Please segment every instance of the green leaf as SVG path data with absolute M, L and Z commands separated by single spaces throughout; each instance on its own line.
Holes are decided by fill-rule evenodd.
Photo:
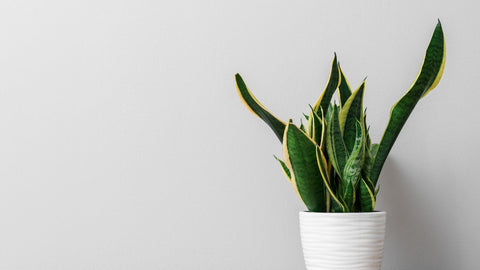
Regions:
M 332 104 L 329 104 L 327 112 L 324 118 L 324 119 L 328 119 L 328 120 L 330 119 L 333 112 L 334 108 Z
M 338 88 L 339 88 L 340 104 L 342 108 L 346 102 L 351 95 L 352 93 L 352 91 L 347 79 L 346 78 L 340 66 L 340 63 L 338 63 L 339 70 L 341 79 Z
M 349 157 L 346 163 L 341 181 L 341 185 L 343 189 L 342 198 L 347 204 L 347 207 L 352 208 L 355 202 L 355 192 L 357 188 L 359 182 L 361 178 L 361 174 L 364 161 L 365 135 L 365 133 L 362 125 L 357 120 L 356 127 L 356 137 L 354 146 L 352 152 Z
M 340 201 L 332 190 L 330 183 L 329 175 L 328 171 L 328 167 L 326 159 L 320 147 L 316 147 L 317 156 L 317 160 L 318 166 L 320 170 L 321 175 L 324 182 L 325 187 L 327 190 L 327 213 L 330 209 L 331 211 L 332 212 L 346 212 L 346 208 L 345 207 Z
M 352 150 L 355 142 L 356 130 L 355 123 L 358 121 L 363 121 L 363 97 L 365 84 L 365 80 L 356 91 L 351 95 L 342 108 L 340 112 L 339 119 L 340 127 L 345 143 L 348 152 L 350 153 Z
M 291 183 L 291 175 L 290 171 L 284 161 L 283 161 L 276 156 L 274 154 L 274 157 L 280 164 L 283 172 L 288 181 Z
M 330 102 L 334 93 L 338 87 L 340 83 L 340 76 L 336 53 L 332 62 L 331 70 L 328 82 L 324 90 L 319 98 L 313 107 L 316 113 L 319 115 L 322 109 L 325 112 L 327 112 Z
M 340 177 L 343 177 L 343 172 L 347 158 L 347 152 L 341 133 L 339 123 L 338 114 L 339 114 L 337 105 L 334 105 L 332 114 L 327 126 L 326 135 L 326 147 L 329 158 L 330 159 L 335 170 Z
M 370 126 L 367 125 L 366 120 L 366 108 L 363 113 L 363 126 L 366 127 L 365 131 L 366 135 L 366 139 L 365 146 L 368 148 L 372 147 L 371 146 L 371 139 L 369 133 Z
M 392 108 L 389 121 L 380 143 L 378 151 L 376 155 L 372 169 L 370 178 L 374 184 L 376 184 L 384 163 L 390 151 L 402 128 L 419 100 L 435 87 L 438 83 L 442 75 L 445 62 L 445 53 L 446 55 L 444 36 L 440 22 L 439 20 L 428 46 L 421 70 L 413 84 L 405 94 Z
M 300 125 L 300 129 L 304 132 L 306 133 L 307 132 L 302 120 L 300 120 L 301 124 Z
M 379 146 L 379 144 L 372 144 L 370 150 L 372 157 L 373 158 L 375 159 L 375 157 L 377 153 Z
M 363 177 L 367 177 L 370 175 L 372 166 L 373 166 L 373 160 L 374 160 L 373 156 L 371 152 L 371 148 L 368 148 L 365 144 L 364 162 L 363 166 L 362 167 L 362 175 Z
M 369 135 L 369 126 L 365 131 L 366 135 L 365 148 L 365 155 L 364 164 L 362 170 L 362 176 L 365 177 L 369 177 L 370 175 L 374 160 L 374 153 L 372 153 L 372 149 L 375 150 L 375 154 L 376 153 L 376 149 L 378 149 L 378 144 L 374 144 L 377 146 L 373 146 L 371 143 L 371 139 Z M 366 121 L 366 110 L 365 108 L 363 122 L 363 126 L 365 127 L 367 126 Z
M 237 89 L 239 95 L 242 101 L 246 107 L 248 109 L 255 115 L 262 119 L 274 132 L 279 140 L 282 142 L 284 131 L 286 124 L 271 113 L 260 103 L 250 91 L 246 85 L 242 77 L 238 74 L 236 74 L 235 77 Z
M 323 142 L 324 128 L 324 123 L 321 117 L 316 113 L 312 107 L 310 107 L 311 111 L 309 119 L 309 136 L 315 141 L 317 145 L 322 146 Z M 322 116 L 323 118 L 323 113 Z
M 360 192 L 361 210 L 363 212 L 369 212 L 374 211 L 376 202 L 375 195 L 372 190 L 370 186 L 367 182 L 368 180 L 362 179 L 360 183 L 360 189 L 359 187 Z
M 285 163 L 288 163 L 292 171 L 292 184 L 305 204 L 309 211 L 316 212 L 326 212 L 326 196 L 325 188 L 321 174 L 317 164 L 316 149 L 316 143 L 311 140 L 304 132 L 293 124 L 289 122 L 286 128 L 283 142 Z

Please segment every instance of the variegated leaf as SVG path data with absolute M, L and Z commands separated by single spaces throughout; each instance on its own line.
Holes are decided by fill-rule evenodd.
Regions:
M 342 179 L 343 176 L 343 172 L 347 158 L 347 151 L 341 133 L 338 118 L 339 112 L 338 106 L 334 105 L 332 114 L 327 126 L 325 138 L 326 144 L 327 153 L 334 169 L 339 174 Z
M 286 128 L 283 141 L 284 153 L 284 158 L 287 163 L 287 159 L 293 175 L 292 182 L 301 199 L 305 204 L 309 211 L 318 212 L 322 212 L 326 211 L 326 192 L 322 177 L 317 163 L 316 150 L 316 143 L 303 132 L 300 128 L 296 127 L 293 123 L 289 122 Z
M 283 160 L 280 159 L 274 155 L 274 157 L 280 164 L 283 172 L 288 181 L 291 183 L 291 174 L 289 169 Z
M 278 139 L 282 142 L 283 136 L 284 131 L 286 124 L 275 116 L 262 105 L 251 92 L 246 85 L 243 79 L 240 74 L 236 74 L 235 77 L 236 82 L 237 90 L 242 102 L 243 102 L 247 109 L 260 118 L 273 130 Z
M 328 167 L 326 159 L 320 147 L 316 147 L 317 154 L 317 160 L 318 166 L 320 170 L 327 192 L 327 211 L 336 212 L 346 212 L 346 208 L 340 201 L 332 190 L 330 183 L 329 175 L 328 171 Z
M 356 131 L 355 123 L 358 121 L 363 121 L 363 97 L 365 82 L 362 82 L 359 88 L 351 95 L 342 108 L 340 112 L 339 119 L 340 127 L 345 143 L 348 152 L 351 152 L 355 143 Z
M 445 57 L 446 53 L 444 36 L 440 21 L 439 20 L 426 51 L 425 57 L 419 74 L 410 88 L 405 94 L 393 107 L 391 111 L 390 118 L 381 141 L 373 164 L 370 178 L 374 184 L 376 184 L 384 163 L 398 136 L 402 128 L 419 100 L 436 87 L 442 76 L 445 63 Z
M 322 109 L 325 113 L 327 111 L 331 100 L 333 95 L 338 87 L 340 83 L 340 75 L 336 53 L 334 56 L 333 62 L 332 60 L 331 70 L 328 82 L 324 90 L 319 98 L 313 107 L 316 113 L 319 114 Z

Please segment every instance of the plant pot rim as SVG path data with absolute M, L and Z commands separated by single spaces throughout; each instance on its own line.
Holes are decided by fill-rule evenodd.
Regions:
M 382 210 L 375 210 L 377 211 L 369 212 L 320 212 L 300 211 L 299 214 L 302 215 L 317 215 L 321 216 L 321 215 L 325 216 L 329 215 L 354 216 L 376 215 L 385 215 L 386 213 L 386 211 Z

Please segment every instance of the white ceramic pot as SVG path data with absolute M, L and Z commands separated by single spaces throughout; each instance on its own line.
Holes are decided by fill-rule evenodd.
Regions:
M 382 261 L 384 242 L 386 219 L 386 212 L 380 211 L 375 212 L 335 213 L 301 212 L 299 213 L 301 238 L 305 262 L 307 270 L 380 270 Z

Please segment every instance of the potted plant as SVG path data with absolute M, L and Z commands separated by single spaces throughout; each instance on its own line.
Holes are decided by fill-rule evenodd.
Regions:
M 307 125 L 295 125 L 292 120 L 285 122 L 279 119 L 264 107 L 252 94 L 239 74 L 234 75 L 239 96 L 247 108 L 269 125 L 283 146 L 283 159 L 277 158 L 286 177 L 308 210 L 299 214 L 302 245 L 307 269 L 367 269 L 371 270 L 380 269 L 382 259 L 386 217 L 386 213 L 382 211 L 375 211 L 376 196 L 378 192 L 377 183 L 383 165 L 394 143 L 406 121 L 419 100 L 437 86 L 442 75 L 445 62 L 445 43 L 441 25 L 439 20 L 425 54 L 421 69 L 411 87 L 397 103 L 392 107 L 389 121 L 379 144 L 371 143 L 363 103 L 365 80 L 354 92 L 345 77 L 335 55 L 332 62 L 330 76 L 324 91 L 305 117 Z M 332 97 L 338 91 L 339 104 L 331 103 Z

